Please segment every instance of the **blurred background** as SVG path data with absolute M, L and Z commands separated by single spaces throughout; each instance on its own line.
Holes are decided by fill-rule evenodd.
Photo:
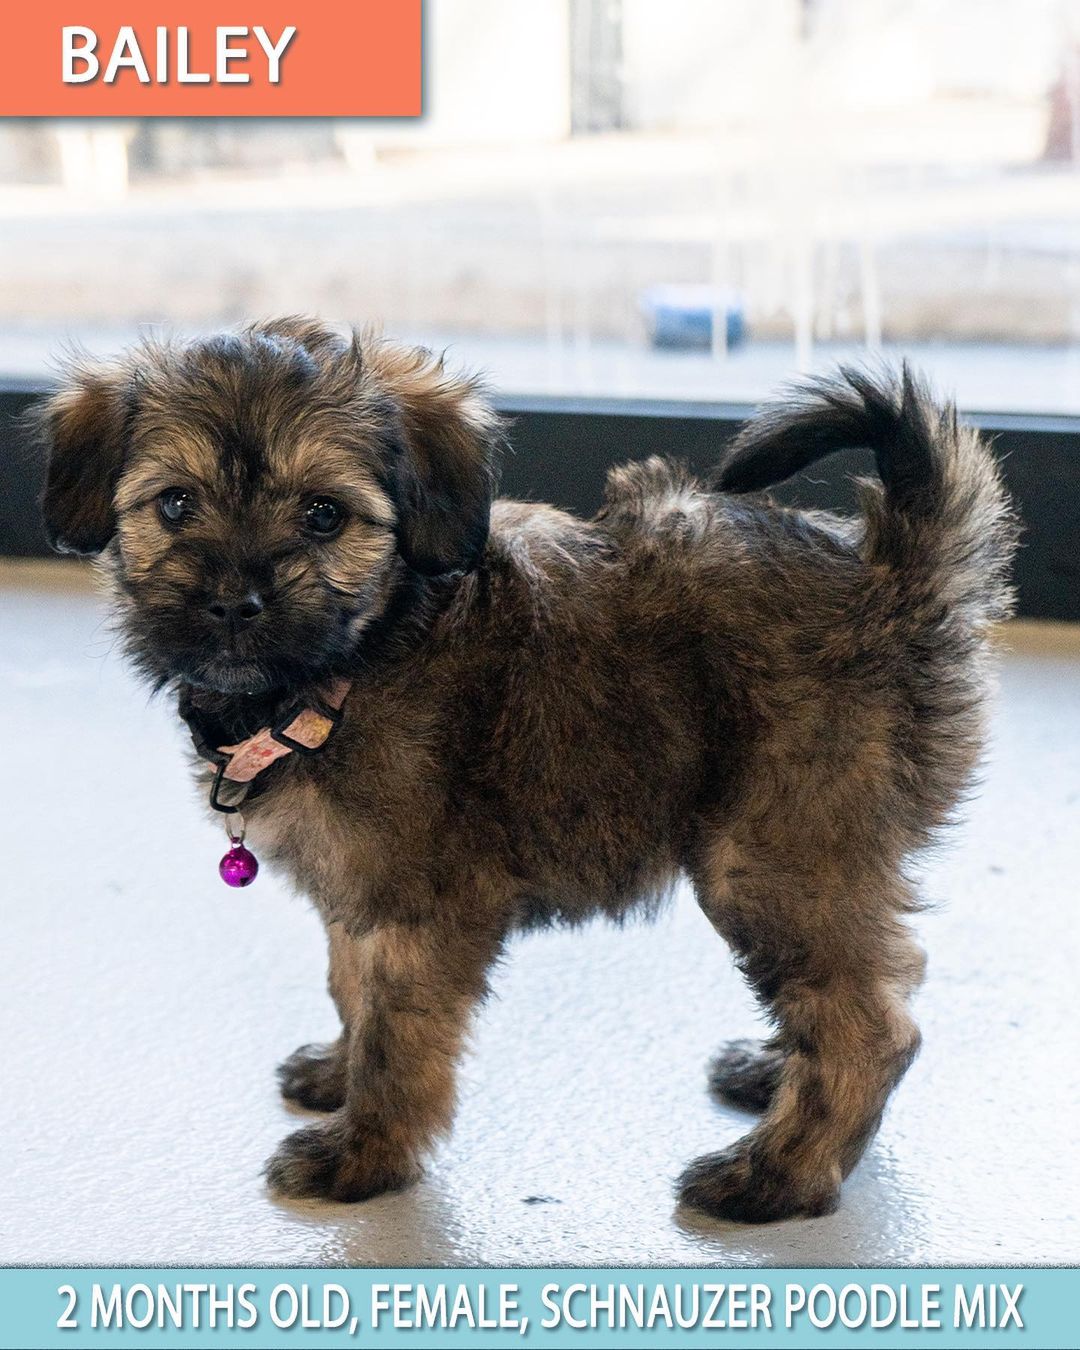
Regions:
M 194 332 L 272 312 L 307 311 L 447 347 L 463 362 L 485 368 L 500 392 L 755 401 L 784 376 L 865 348 L 910 351 L 969 409 L 1080 413 L 1080 2 L 1073 0 L 543 0 L 427 0 L 425 115 L 420 121 L 7 121 L 0 124 L 0 377 L 38 381 L 59 344 L 73 338 L 100 352 L 116 349 L 147 324 Z

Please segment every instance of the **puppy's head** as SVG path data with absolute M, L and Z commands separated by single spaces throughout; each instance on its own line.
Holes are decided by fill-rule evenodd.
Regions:
M 144 345 L 112 365 L 75 365 L 40 411 L 39 425 L 50 454 L 43 510 L 50 543 L 61 551 L 104 555 L 113 572 L 131 651 L 155 680 L 179 679 L 224 693 L 298 687 L 345 667 L 365 628 L 380 615 L 405 568 L 430 576 L 473 568 L 486 543 L 500 423 L 471 381 L 450 377 L 430 354 L 364 338 L 346 339 L 314 321 L 287 320 L 184 345 Z

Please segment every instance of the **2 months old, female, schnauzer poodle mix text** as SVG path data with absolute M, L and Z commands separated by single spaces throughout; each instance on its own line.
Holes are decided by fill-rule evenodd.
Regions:
M 412 1182 L 428 1147 L 451 1123 L 456 1059 L 493 963 L 514 929 L 649 904 L 683 873 L 773 1019 L 776 1033 L 765 1047 L 732 1046 L 714 1065 L 714 1089 L 762 1112 L 760 1123 L 731 1148 L 691 1163 L 678 1184 L 685 1204 L 728 1220 L 761 1221 L 830 1211 L 919 1043 L 907 1005 L 925 962 L 904 921 L 916 904 L 903 865 L 950 817 L 979 755 L 989 625 L 1007 613 L 1015 523 L 988 449 L 911 378 L 852 372 L 810 383 L 748 424 L 706 482 L 659 458 L 612 469 L 602 510 L 587 522 L 547 506 L 492 499 L 502 426 L 475 382 L 448 374 L 428 353 L 290 318 L 195 342 L 142 345 L 112 364 L 76 363 L 38 415 L 50 456 L 43 510 L 56 548 L 101 557 L 130 656 L 152 684 L 175 691 L 199 745 L 221 755 L 301 711 L 339 723 L 317 754 L 283 754 L 245 784 L 247 838 L 310 897 L 329 930 L 330 984 L 343 1026 L 336 1043 L 298 1050 L 280 1069 L 284 1095 L 328 1116 L 288 1137 L 267 1165 L 270 1187 L 285 1196 L 359 1200 Z M 779 508 L 762 491 L 833 450 L 872 448 L 880 481 L 865 483 L 857 520 Z

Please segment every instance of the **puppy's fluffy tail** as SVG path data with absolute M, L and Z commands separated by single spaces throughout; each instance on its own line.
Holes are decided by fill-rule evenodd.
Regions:
M 722 492 L 755 492 L 780 482 L 829 454 L 848 448 L 871 448 L 881 483 L 859 483 L 865 523 L 860 552 L 868 564 L 886 567 L 909 603 L 946 606 L 976 626 L 1008 616 L 1013 602 L 1007 574 L 1018 536 L 1017 520 L 991 454 L 974 429 L 958 423 L 954 405 L 937 406 L 926 387 L 904 364 L 900 374 L 845 367 L 834 377 L 808 380 L 787 400 L 766 409 L 749 423 L 730 446 L 713 479 Z

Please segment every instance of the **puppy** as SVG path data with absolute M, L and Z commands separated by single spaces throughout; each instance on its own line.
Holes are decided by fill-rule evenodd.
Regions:
M 1015 523 L 988 449 L 912 379 L 852 372 L 807 386 L 748 425 L 707 483 L 658 458 L 612 469 L 600 513 L 587 522 L 546 506 L 491 500 L 503 427 L 474 382 L 449 375 L 431 355 L 291 318 L 184 345 L 143 345 L 113 365 L 75 365 L 39 414 L 49 459 L 43 514 L 56 549 L 102 557 L 130 655 L 152 684 L 176 690 L 199 745 L 221 765 L 247 737 L 266 745 L 303 709 L 328 731 L 318 752 L 285 754 L 241 785 L 248 841 L 311 897 L 329 932 L 330 986 L 343 1028 L 333 1045 L 302 1047 L 279 1070 L 285 1096 L 328 1117 L 287 1137 L 267 1166 L 270 1187 L 284 1196 L 356 1201 L 412 1183 L 432 1142 L 452 1123 L 455 1062 L 492 967 L 513 930 L 650 905 L 683 873 L 775 1023 L 767 1046 L 732 1045 L 713 1065 L 714 1091 L 764 1114 L 739 1143 L 690 1164 L 678 1183 L 685 1204 L 725 1220 L 760 1221 L 830 1212 L 920 1041 L 907 1005 L 925 962 L 904 921 L 916 905 L 903 865 L 948 819 L 970 779 L 980 746 L 989 623 L 1007 615 Z M 777 508 L 758 491 L 849 445 L 873 448 L 881 484 L 864 483 L 859 521 Z

